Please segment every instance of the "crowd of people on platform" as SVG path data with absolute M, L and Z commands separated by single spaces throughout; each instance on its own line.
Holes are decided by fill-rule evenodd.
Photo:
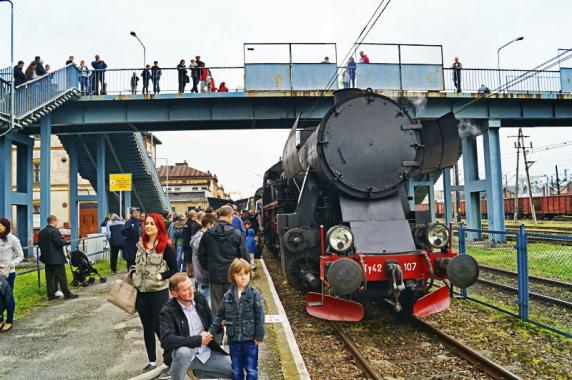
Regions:
M 264 305 L 260 292 L 250 285 L 251 272 L 256 269 L 255 260 L 261 249 L 258 239 L 259 222 L 253 211 L 239 213 L 236 205 L 228 204 L 217 209 L 191 210 L 186 213 L 162 214 L 151 213 L 143 215 L 137 208 L 131 208 L 129 218 L 125 221 L 116 214 L 112 214 L 102 223 L 109 242 L 111 274 L 117 273 L 120 252 L 137 293 L 136 308 L 141 321 L 148 362 L 143 371 L 150 371 L 157 367 L 155 335 L 159 338 L 163 352 L 163 361 L 167 366 L 158 379 L 185 379 L 187 375 L 208 378 L 256 379 L 258 375 L 258 347 L 264 339 Z M 59 291 L 65 301 L 79 297 L 69 290 L 65 265 L 68 261 L 64 250 L 71 242 L 65 239 L 58 228 L 59 222 L 56 216 L 49 215 L 46 226 L 38 234 L 39 259 L 44 265 L 48 301 L 57 300 Z M 15 305 L 14 291 L 16 275 L 15 267 L 24 259 L 22 247 L 17 237 L 12 233 L 9 219 L 0 218 L 0 311 L 7 311 L 6 319 L 0 313 L 0 333 L 12 330 Z M 221 347 L 223 331 L 226 335 L 230 356 Z
M 163 351 L 163 361 L 167 366 L 158 379 L 185 379 L 189 370 L 201 378 L 219 378 L 256 379 L 258 372 L 258 345 L 264 340 L 264 314 L 263 301 L 259 291 L 249 285 L 250 275 L 256 269 L 255 258 L 262 252 L 258 238 L 259 222 L 253 211 L 239 213 L 236 205 L 228 204 L 217 209 L 191 210 L 186 213 L 142 214 L 138 208 L 131 208 L 128 219 L 124 220 L 116 214 L 112 214 L 101 223 L 109 242 L 111 274 L 118 272 L 118 258 L 122 257 L 131 276 L 133 285 L 137 290 L 136 309 L 141 321 L 148 362 L 143 371 L 150 371 L 157 367 L 155 335 L 159 338 Z M 68 261 L 64 249 L 71 242 L 64 239 L 58 227 L 59 220 L 52 214 L 38 236 L 39 260 L 44 264 L 48 300 L 53 301 L 62 297 L 66 300 L 77 298 L 69 289 L 65 265 Z M 18 238 L 11 233 L 10 221 L 0 218 L 0 286 L 10 290 L 0 301 L 0 310 L 7 310 L 7 318 L 0 327 L 0 331 L 8 331 L 12 328 L 15 305 L 13 292 L 16 274 L 14 269 L 24 257 Z M 230 356 L 221 347 L 223 330 L 226 334 Z

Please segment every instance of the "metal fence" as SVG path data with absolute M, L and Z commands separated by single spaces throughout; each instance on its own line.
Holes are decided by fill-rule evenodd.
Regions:
M 572 237 L 548 234 L 527 233 L 523 224 L 518 231 L 493 231 L 466 229 L 462 223 L 457 230 L 458 236 L 458 253 L 472 255 L 480 264 L 480 277 L 477 283 L 469 289 L 461 289 L 461 295 L 471 300 L 481 303 L 568 337 L 572 337 Z
M 70 241 L 71 243 L 70 249 L 79 249 L 87 255 L 91 262 L 97 262 L 107 260 L 109 257 L 109 247 L 105 238 L 103 237 L 104 241 L 102 245 L 102 249 L 94 252 L 89 252 L 89 241 L 97 239 L 101 241 L 102 236 L 96 236 L 94 237 L 88 237 Z M 33 246 L 29 246 L 21 247 L 25 250 L 28 250 L 34 253 L 35 261 L 35 265 L 27 267 L 22 265 L 16 268 L 17 275 L 22 275 L 32 273 L 37 273 L 37 285 L 40 289 L 42 282 L 41 275 L 41 271 L 45 269 L 45 265 L 42 264 L 40 260 L 40 250 L 38 245 Z M 71 269 L 71 263 L 69 263 L 70 271 Z M 69 252 L 69 249 L 65 249 Z

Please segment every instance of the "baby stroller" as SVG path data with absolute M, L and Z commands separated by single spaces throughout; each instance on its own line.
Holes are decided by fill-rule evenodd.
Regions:
M 92 275 L 98 275 L 100 283 L 104 283 L 107 281 L 106 277 L 101 276 L 98 272 L 92 265 L 85 253 L 78 249 L 69 252 L 70 265 L 72 269 L 73 279 L 72 284 L 75 288 L 81 284 L 84 288 L 85 287 L 95 282 L 95 277 Z

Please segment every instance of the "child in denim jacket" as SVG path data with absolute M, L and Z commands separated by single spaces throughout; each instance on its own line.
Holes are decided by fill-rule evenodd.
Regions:
M 224 324 L 226 332 L 228 338 L 232 363 L 232 380 L 243 380 L 246 371 L 246 380 L 258 380 L 258 346 L 263 341 L 265 333 L 264 324 L 265 320 L 263 300 L 259 291 L 249 285 L 251 270 L 251 266 L 246 260 L 237 258 L 233 260 L 229 268 L 229 280 L 232 284 L 224 296 L 217 315 L 208 331 L 213 335 L 220 333 Z

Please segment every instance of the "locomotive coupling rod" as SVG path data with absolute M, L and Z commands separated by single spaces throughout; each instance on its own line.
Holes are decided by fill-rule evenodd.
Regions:
M 434 327 L 428 323 L 417 318 L 413 318 L 413 322 L 419 327 L 429 333 L 437 336 L 438 339 L 447 347 L 469 362 L 481 369 L 490 376 L 495 379 L 523 380 L 519 376 L 509 371 L 497 363 L 491 360 Z
M 357 348 L 350 340 L 347 336 L 339 327 L 336 322 L 329 321 L 329 323 L 351 352 L 353 356 L 358 362 L 366 374 L 370 377 L 375 380 L 382 380 L 383 378 L 372 366 L 370 362 L 359 352 Z

